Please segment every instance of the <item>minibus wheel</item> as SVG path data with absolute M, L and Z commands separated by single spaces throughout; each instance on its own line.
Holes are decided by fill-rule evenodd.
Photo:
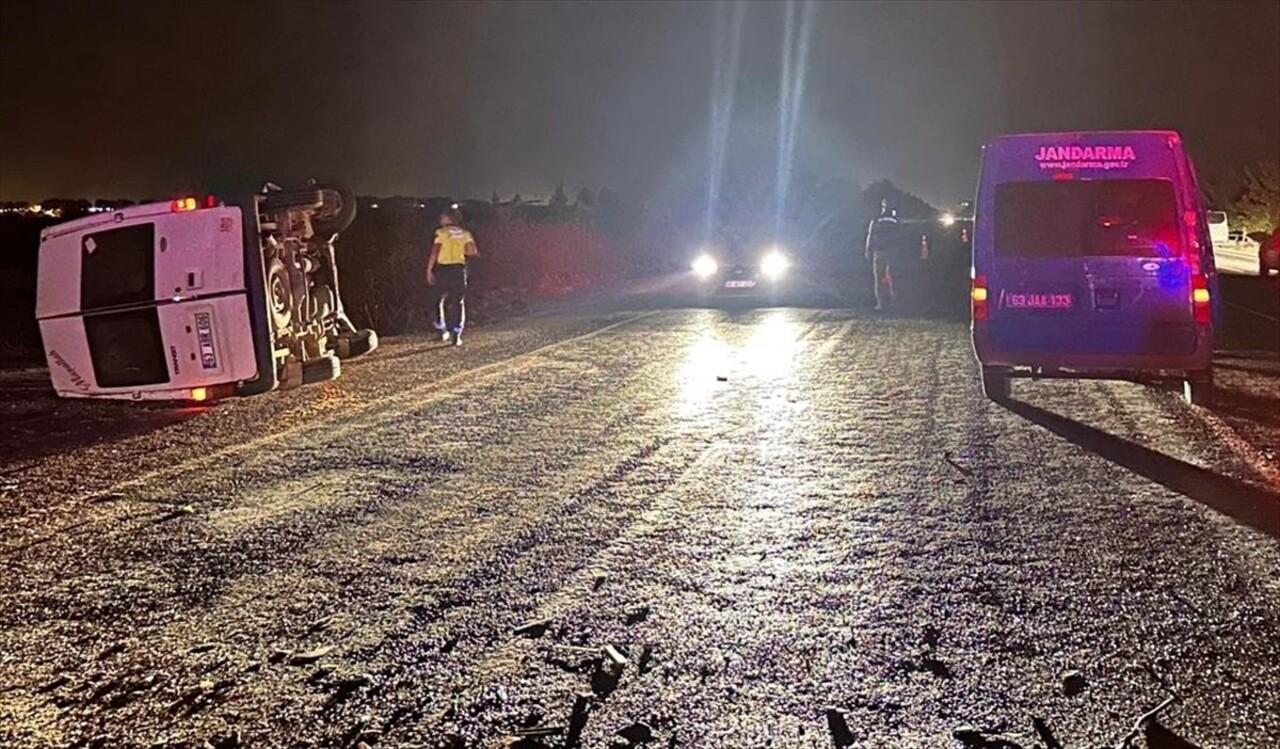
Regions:
M 1005 401 L 1011 399 L 1011 379 L 1007 372 L 990 369 L 982 369 L 982 387 L 985 396 L 994 401 Z
M 315 186 L 321 191 L 322 206 L 313 219 L 313 228 L 316 234 L 323 237 L 328 237 L 346 230 L 354 220 L 357 206 L 355 197 L 352 191 L 344 185 L 333 183 L 322 183 Z
M 1206 407 L 1212 405 L 1215 393 L 1215 388 L 1211 373 L 1196 373 L 1184 380 L 1183 397 L 1189 404 Z
M 302 364 L 302 383 L 306 385 L 333 380 L 339 376 L 341 369 L 339 360 L 333 356 L 324 356 L 309 360 Z
M 282 262 L 278 259 L 273 259 L 268 270 L 268 300 L 274 324 L 276 330 L 282 330 L 287 328 L 291 325 L 293 302 L 291 288 L 287 270 Z
M 321 208 L 324 204 L 324 199 L 320 190 L 311 187 L 297 190 L 280 190 L 266 193 L 261 202 L 261 211 L 265 213 L 271 213 L 292 210 L 296 211 Z

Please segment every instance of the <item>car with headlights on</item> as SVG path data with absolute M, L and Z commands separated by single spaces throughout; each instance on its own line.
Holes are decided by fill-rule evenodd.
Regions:
M 704 250 L 692 262 L 691 268 L 704 298 L 743 297 L 775 299 L 778 293 L 785 289 L 787 280 L 792 270 L 792 260 L 780 245 L 769 245 L 753 251 L 748 250 L 726 251 Z

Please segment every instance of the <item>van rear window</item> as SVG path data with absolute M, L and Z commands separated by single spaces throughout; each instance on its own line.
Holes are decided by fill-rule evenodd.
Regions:
M 84 326 L 96 381 L 100 387 L 128 387 L 159 384 L 170 380 L 157 311 L 154 307 L 84 316 Z
M 155 224 L 147 223 L 132 226 L 115 228 L 87 234 L 81 240 L 81 309 L 86 311 L 124 305 L 149 302 L 155 299 L 154 279 L 155 275 Z
M 1003 183 L 996 187 L 994 219 L 995 254 L 1002 257 L 1047 258 L 1101 256 L 1176 257 L 1182 255 L 1174 189 L 1170 180 L 1077 180 Z

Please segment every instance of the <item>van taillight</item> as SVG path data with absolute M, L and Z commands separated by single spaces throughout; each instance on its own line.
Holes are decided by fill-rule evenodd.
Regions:
M 208 403 L 230 397 L 235 395 L 235 386 L 231 384 L 217 384 L 215 385 L 196 387 L 189 389 L 188 394 L 188 398 L 191 402 L 198 403 Z
M 972 318 L 976 321 L 984 321 L 988 319 L 988 292 L 985 275 L 975 275 L 972 280 L 971 292 L 972 312 Z
M 210 194 L 205 196 L 204 207 L 207 208 L 213 208 L 217 206 L 217 199 L 215 195 Z
M 197 201 L 195 197 L 188 197 L 175 200 L 171 203 L 171 211 L 175 212 L 196 210 L 198 206 Z
M 1208 286 L 1206 277 L 1197 273 L 1192 276 L 1191 295 L 1194 320 L 1198 324 L 1208 324 L 1211 320 L 1211 296 Z

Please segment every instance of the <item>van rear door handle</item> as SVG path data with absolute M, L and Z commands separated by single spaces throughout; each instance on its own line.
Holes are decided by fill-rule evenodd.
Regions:
M 1094 289 L 1094 296 L 1095 308 L 1101 310 L 1118 309 L 1120 306 L 1120 294 L 1118 290 L 1112 289 Z

